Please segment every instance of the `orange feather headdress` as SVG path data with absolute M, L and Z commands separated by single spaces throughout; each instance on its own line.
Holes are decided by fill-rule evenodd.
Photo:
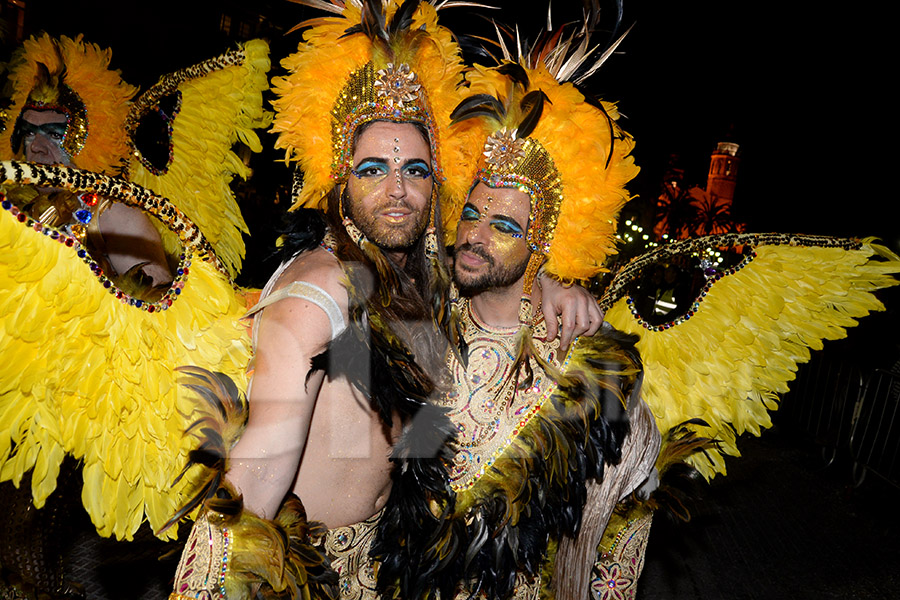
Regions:
M 520 325 L 514 374 L 524 367 L 526 371 L 525 385 L 531 383 L 530 358 L 534 359 L 549 373 L 558 375 L 557 371 L 535 352 L 531 336 L 533 284 L 540 269 L 563 282 L 584 281 L 602 272 L 607 257 L 615 252 L 616 215 L 631 197 L 625 186 L 639 171 L 630 155 L 634 140 L 618 126 L 616 105 L 588 97 L 577 86 L 595 72 L 625 36 L 620 37 L 595 59 L 595 48 L 588 40 L 597 20 L 588 18 L 580 29 L 567 36 L 551 32 L 527 51 L 520 46 L 515 59 L 501 39 L 499 44 L 504 56 L 497 67 L 489 68 L 476 65 L 465 75 L 471 95 L 456 108 L 451 117 L 456 124 L 475 119 L 483 128 L 484 149 L 474 179 L 490 187 L 516 188 L 528 194 L 531 202 L 526 241 L 531 252 L 524 276 L 524 288 L 519 310 Z M 458 219 L 462 210 L 462 201 L 441 206 L 446 219 Z
M 138 89 L 123 81 L 119 72 L 109 69 L 111 51 L 83 41 L 81 34 L 74 39 L 63 36 L 57 39 L 45 34 L 25 41 L 11 61 L 9 78 L 12 86 L 9 122 L 16 124 L 0 134 L 0 154 L 8 158 L 15 157 L 20 149 L 16 139 L 21 114 L 29 108 L 58 110 L 67 116 L 68 122 L 67 132 L 62 145 L 78 168 L 106 174 L 115 174 L 120 171 L 129 153 L 124 126 L 130 101 Z
M 458 46 L 449 30 L 439 25 L 436 6 L 429 2 L 390 0 L 338 0 L 324 1 L 297 0 L 327 10 L 338 15 L 309 20 L 297 26 L 308 27 L 297 52 L 281 61 L 290 74 L 273 80 L 276 114 L 273 129 L 278 135 L 275 147 L 285 150 L 285 161 L 298 163 L 303 175 L 303 188 L 295 197 L 293 207 L 325 208 L 327 192 L 347 179 L 354 132 L 360 125 L 375 120 L 421 123 L 428 131 L 436 182 L 442 182 L 441 195 L 453 197 L 466 194 L 475 137 L 466 138 L 464 128 L 450 131 L 450 114 L 463 96 L 458 88 L 464 68 Z
M 631 197 L 625 186 L 639 171 L 630 154 L 635 142 L 617 123 L 619 115 L 615 104 L 591 98 L 576 86 L 593 73 L 617 45 L 618 41 L 593 64 L 587 64 L 588 23 L 582 30 L 561 41 L 559 34 L 550 38 L 551 45 L 536 47 L 514 61 L 503 46 L 505 56 L 498 67 L 488 68 L 477 65 L 466 76 L 471 94 L 453 113 L 454 123 L 478 117 L 486 140 L 475 178 L 491 187 L 515 187 L 529 194 L 531 201 L 530 225 L 527 235 L 535 273 L 541 264 L 549 275 L 566 282 L 587 280 L 602 271 L 607 258 L 615 252 L 616 219 L 620 210 Z M 462 202 L 443 205 L 448 219 L 460 216 Z

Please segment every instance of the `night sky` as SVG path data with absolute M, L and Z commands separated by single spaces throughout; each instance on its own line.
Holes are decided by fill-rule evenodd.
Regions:
M 754 231 L 783 231 L 853 236 L 879 235 L 896 248 L 900 247 L 897 200 L 887 181 L 894 169 L 896 118 L 888 109 L 887 70 L 873 72 L 870 66 L 877 58 L 895 55 L 882 31 L 888 28 L 884 18 L 864 8 L 831 10 L 745 0 L 703 0 L 656 2 L 625 0 L 625 21 L 635 26 L 619 50 L 593 79 L 592 91 L 605 99 L 618 101 L 625 128 L 637 138 L 636 158 L 643 170 L 631 188 L 644 199 L 654 198 L 669 156 L 677 153 L 688 183 L 705 183 L 710 154 L 720 140 L 741 144 L 741 164 L 734 210 Z M 121 69 L 127 81 L 146 87 L 162 75 L 222 52 L 230 46 L 216 35 L 219 2 L 192 0 L 130 3 L 108 0 L 74 3 L 28 0 L 29 10 L 52 35 L 84 33 L 88 39 L 113 48 L 113 66 Z M 516 10 L 490 11 L 500 21 L 523 23 L 523 35 L 532 35 L 547 13 L 545 8 L 523 11 L 528 2 L 506 0 L 496 4 Z M 314 13 L 286 2 L 269 2 L 290 25 Z M 557 23 L 579 12 L 580 1 L 558 0 L 553 5 Z M 276 58 L 296 46 L 297 33 L 273 43 Z M 472 25 L 464 8 L 447 11 L 467 27 Z

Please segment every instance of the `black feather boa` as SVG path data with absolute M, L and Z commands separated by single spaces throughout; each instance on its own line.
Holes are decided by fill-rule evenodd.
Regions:
M 479 591 L 489 598 L 507 598 L 513 593 L 517 571 L 534 576 L 543 568 L 551 542 L 563 535 L 575 535 L 579 530 L 588 479 L 602 480 L 605 464 L 618 463 L 628 426 L 624 405 L 636 389 L 641 367 L 633 337 L 614 332 L 579 341 L 557 390 L 505 451 L 502 469 L 495 463 L 472 489 L 454 493 L 449 487 L 449 474 L 446 467 L 437 475 L 433 470 L 435 458 L 407 457 L 396 451 L 392 490 L 380 522 L 370 557 L 378 561 L 378 591 L 383 597 L 408 599 L 453 598 L 463 587 L 473 595 Z M 407 434 L 408 441 L 435 435 L 436 424 L 414 422 Z M 442 456 L 446 459 L 453 448 L 446 445 Z

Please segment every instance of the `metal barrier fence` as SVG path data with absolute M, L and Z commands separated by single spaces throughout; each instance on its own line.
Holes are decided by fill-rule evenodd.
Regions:
M 847 451 L 853 462 L 853 480 L 855 485 L 860 485 L 870 470 L 900 488 L 900 375 L 879 369 L 865 374 L 860 368 L 842 361 L 834 361 L 818 353 L 811 362 L 801 367 L 789 393 L 784 396 L 780 410 L 780 419 L 788 421 L 803 432 L 815 443 L 821 446 L 826 463 L 831 464 L 839 453 Z
M 849 447 L 854 461 L 854 478 L 857 485 L 861 484 L 867 472 L 871 471 L 900 487 L 900 424 L 900 375 L 877 369 L 868 379 L 861 394 L 854 417 Z

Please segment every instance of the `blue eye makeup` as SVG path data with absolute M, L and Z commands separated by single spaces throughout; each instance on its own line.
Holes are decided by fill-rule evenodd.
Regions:
M 386 177 L 392 170 L 386 161 L 375 159 L 364 159 L 357 167 L 351 170 L 351 174 L 360 179 L 367 178 L 380 179 Z M 419 160 L 414 160 L 405 164 L 397 170 L 398 176 L 408 181 L 421 181 L 430 178 L 432 174 L 430 167 L 426 162 Z
M 404 165 L 401 171 L 402 176 L 406 179 L 424 180 L 431 176 L 431 171 L 427 163 L 420 161 L 413 161 Z
M 517 238 L 521 238 L 524 233 L 522 229 L 515 221 L 502 217 L 497 217 L 491 220 L 491 226 L 500 233 L 510 235 Z
M 501 215 L 497 215 L 490 219 L 489 223 L 492 228 L 499 233 L 516 238 L 523 238 L 524 232 L 520 225 L 513 219 Z M 461 220 L 466 222 L 479 221 L 482 219 L 482 215 L 474 205 L 468 203 L 462 208 Z
M 385 176 L 389 173 L 389 168 L 387 164 L 381 161 L 371 160 L 363 160 L 356 169 L 351 169 L 351 173 L 356 177 L 360 179 L 365 178 L 380 178 Z
M 481 216 L 476 208 L 470 204 L 466 204 L 463 209 L 461 216 L 461 220 L 470 221 L 480 220 Z

